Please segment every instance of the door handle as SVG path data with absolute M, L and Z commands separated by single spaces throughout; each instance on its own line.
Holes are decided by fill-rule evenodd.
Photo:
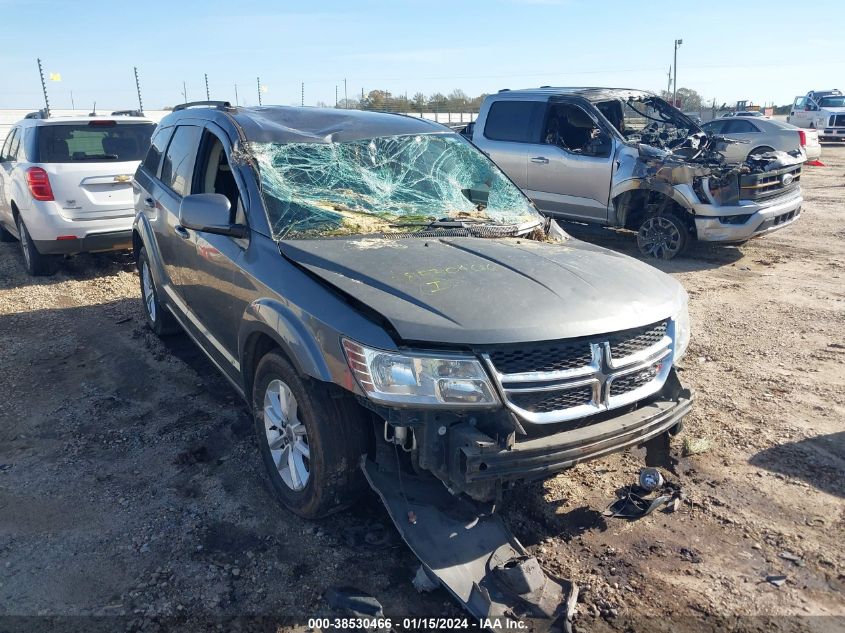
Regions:
M 548 164 L 549 160 L 545 157 L 539 156 L 540 157 L 535 157 L 531 158 L 531 162 L 541 164 Z
M 144 204 L 147 208 L 152 209 L 156 208 L 155 207 L 155 201 L 150 197 L 148 197 L 144 199 Z
M 180 225 L 175 225 L 174 230 L 181 238 L 185 239 L 189 238 L 189 233 L 187 229 Z

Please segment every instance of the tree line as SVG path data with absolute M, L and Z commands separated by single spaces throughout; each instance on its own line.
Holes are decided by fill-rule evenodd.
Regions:
M 361 98 L 348 98 L 339 100 L 336 107 L 343 108 L 405 113 L 440 112 L 477 112 L 487 93 L 474 97 L 470 97 L 463 91 L 459 89 L 454 90 L 447 95 L 437 92 L 429 95 L 419 92 L 410 97 L 406 94 L 395 95 L 388 91 L 377 89 L 364 94 Z M 318 106 L 328 106 L 323 102 L 319 102 Z

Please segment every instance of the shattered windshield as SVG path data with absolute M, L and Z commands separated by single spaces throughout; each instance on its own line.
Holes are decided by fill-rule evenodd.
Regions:
M 274 239 L 291 239 L 388 233 L 408 233 L 431 228 L 433 222 L 450 220 L 480 225 L 537 225 L 542 220 L 523 193 L 484 155 L 458 136 L 443 134 L 420 134 L 382 137 L 342 143 L 252 143 L 251 150 L 258 163 L 263 193 Z

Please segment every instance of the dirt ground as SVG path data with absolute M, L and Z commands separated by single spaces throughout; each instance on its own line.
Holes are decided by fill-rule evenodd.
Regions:
M 275 504 L 260 463 L 248 411 L 217 372 L 185 336 L 159 341 L 144 326 L 137 275 L 129 254 L 81 256 L 66 261 L 54 277 L 35 279 L 25 276 L 17 244 L 0 244 L 0 617 L 0 629 L 35 630 L 38 624 L 101 623 L 105 630 L 154 629 L 203 621 L 213 630 L 236 629 L 239 616 L 266 616 L 270 627 L 306 626 L 309 617 L 331 615 L 322 594 L 330 587 L 347 584 L 377 596 L 389 617 L 462 615 L 444 590 L 419 595 L 409 583 L 416 561 L 395 534 L 374 494 L 353 509 L 316 524 L 302 521 Z M 507 494 L 505 518 L 518 537 L 552 571 L 582 586 L 576 630 L 636 631 L 697 629 L 708 624 L 726 630 L 845 630 L 845 160 L 845 146 L 824 146 L 825 166 L 804 168 L 805 204 L 800 221 L 791 228 L 737 248 L 698 246 L 686 257 L 658 265 L 688 288 L 694 335 L 680 375 L 698 394 L 683 435 L 709 446 L 703 453 L 683 457 L 680 438 L 673 450 L 679 464 L 670 476 L 689 498 L 677 513 L 657 513 L 633 522 L 601 516 L 617 488 L 634 480 L 643 460 L 637 451 L 582 465 L 547 482 L 520 486 Z M 578 228 L 575 235 L 635 255 L 631 235 Z M 787 577 L 780 587 L 765 581 L 767 574 Z

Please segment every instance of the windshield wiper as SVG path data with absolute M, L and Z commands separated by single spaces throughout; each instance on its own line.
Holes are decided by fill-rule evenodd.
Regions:
M 532 230 L 542 225 L 542 220 L 538 219 L 534 221 L 520 224 L 493 221 L 485 218 L 450 218 L 446 217 L 426 223 L 425 222 L 394 224 L 389 225 L 394 228 L 413 227 L 420 227 L 422 233 L 434 229 L 444 229 L 449 230 L 462 229 L 473 235 L 482 234 L 485 229 L 492 229 L 494 234 L 488 236 L 517 235 Z

